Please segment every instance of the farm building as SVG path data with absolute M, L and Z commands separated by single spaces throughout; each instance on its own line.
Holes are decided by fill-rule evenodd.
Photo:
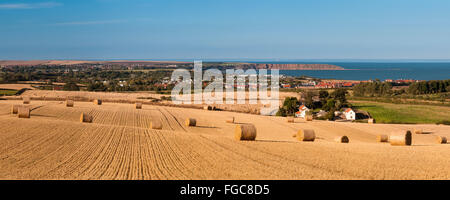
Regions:
M 309 107 L 308 109 L 305 105 L 301 105 L 299 108 L 299 111 L 295 113 L 295 117 L 300 118 L 305 118 L 306 114 L 307 111 L 308 113 L 309 109 Z
M 350 108 L 349 108 L 345 110 L 344 113 L 345 116 L 347 120 L 356 120 L 356 115 L 355 111 L 354 111 Z

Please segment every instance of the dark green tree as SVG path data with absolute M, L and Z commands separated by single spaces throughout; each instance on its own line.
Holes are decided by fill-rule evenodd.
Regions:
M 283 107 L 286 112 L 287 115 L 291 116 L 295 114 L 298 110 L 299 104 L 300 104 L 297 98 L 295 97 L 286 97 L 283 104 Z
M 64 91 L 79 91 L 80 89 L 76 83 L 72 81 L 70 81 L 66 83 L 63 88 Z

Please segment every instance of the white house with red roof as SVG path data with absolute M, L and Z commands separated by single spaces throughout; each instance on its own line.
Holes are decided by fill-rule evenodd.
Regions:
M 347 108 L 344 112 L 344 114 L 347 120 L 356 120 L 356 115 L 355 110 L 354 112 L 351 108 Z
M 298 110 L 295 114 L 295 117 L 300 118 L 304 118 L 306 117 L 306 113 L 309 111 L 309 107 L 308 109 L 305 105 L 301 105 L 299 108 L 299 112 Z

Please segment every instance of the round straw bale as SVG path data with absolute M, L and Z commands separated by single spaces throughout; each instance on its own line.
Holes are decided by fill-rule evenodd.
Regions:
M 72 100 L 66 100 L 66 107 L 73 107 L 74 105 L 74 101 Z
M 235 119 L 234 117 L 230 117 L 226 119 L 226 123 L 234 123 Z
M 294 123 L 295 119 L 294 121 L 294 117 L 287 117 L 286 119 L 288 123 Z
M 446 144 L 447 142 L 447 138 L 443 136 L 436 136 L 436 142 L 439 144 Z
M 150 128 L 153 129 L 161 130 L 162 128 L 162 124 L 160 120 L 152 120 L 152 122 L 150 124 Z
M 254 108 L 253 110 L 252 108 L 252 114 L 259 115 L 260 113 L 260 112 L 258 108 Z
M 382 135 L 377 135 L 376 140 L 376 141 L 381 143 L 388 142 L 389 142 L 389 137 L 388 135 L 380 134 Z
M 94 105 L 102 105 L 102 100 L 98 99 L 96 99 L 92 102 L 94 102 Z
M 375 119 L 371 118 L 369 118 L 368 121 L 369 124 L 374 124 L 375 123 Z
M 140 102 L 136 102 L 135 104 L 135 108 L 138 109 L 142 109 L 142 103 Z
M 414 129 L 414 134 L 424 134 L 423 130 L 421 129 Z
M 305 116 L 306 120 L 307 121 L 313 121 L 313 116 L 311 115 L 307 115 Z
M 22 98 L 23 100 L 23 104 L 30 104 L 30 97 L 24 97 Z
M 315 134 L 314 130 L 306 129 L 301 129 L 297 132 L 297 136 L 296 136 L 299 141 L 307 141 L 314 142 L 316 137 Z
M 335 140 L 337 143 L 349 143 L 349 138 L 346 136 L 338 136 L 340 137 L 336 137 Z
M 85 123 L 92 123 L 93 121 L 93 117 L 90 115 L 86 113 L 82 113 L 80 117 L 80 122 Z
M 191 118 L 187 118 L 185 122 L 185 125 L 188 126 L 196 126 L 196 119 Z
M 237 125 L 235 129 L 235 139 L 239 141 L 244 140 L 255 140 L 257 133 L 256 127 L 252 124 L 240 124 L 242 125 Z
M 256 114 L 259 115 L 261 115 L 261 109 L 257 108 L 256 110 Z
M 18 110 L 18 118 L 30 118 L 30 108 L 26 107 L 19 107 Z
M 411 131 L 404 131 L 399 133 L 395 133 L 391 135 L 390 134 L 389 140 L 391 145 L 394 146 L 410 146 L 412 143 L 412 135 Z
M 18 114 L 18 110 L 20 106 L 21 108 L 21 105 L 12 105 L 11 108 L 11 113 L 14 114 Z

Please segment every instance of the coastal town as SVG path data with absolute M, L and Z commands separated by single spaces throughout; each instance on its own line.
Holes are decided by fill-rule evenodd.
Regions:
M 302 89 L 306 89 L 310 88 L 321 89 L 344 88 L 350 88 L 358 84 L 363 83 L 371 83 L 375 81 L 373 80 L 365 80 L 361 81 L 351 80 L 326 80 L 328 79 L 320 80 L 313 80 L 313 78 L 308 78 L 308 79 L 301 81 L 302 82 L 297 84 L 285 82 L 281 83 L 280 87 L 283 88 L 290 89 L 288 88 Z M 411 84 L 411 83 L 420 82 L 420 80 L 415 80 L 409 79 L 405 80 L 401 79 L 395 80 L 389 79 L 387 79 L 381 82 L 383 82 L 390 83 L 395 86 L 403 86 Z

